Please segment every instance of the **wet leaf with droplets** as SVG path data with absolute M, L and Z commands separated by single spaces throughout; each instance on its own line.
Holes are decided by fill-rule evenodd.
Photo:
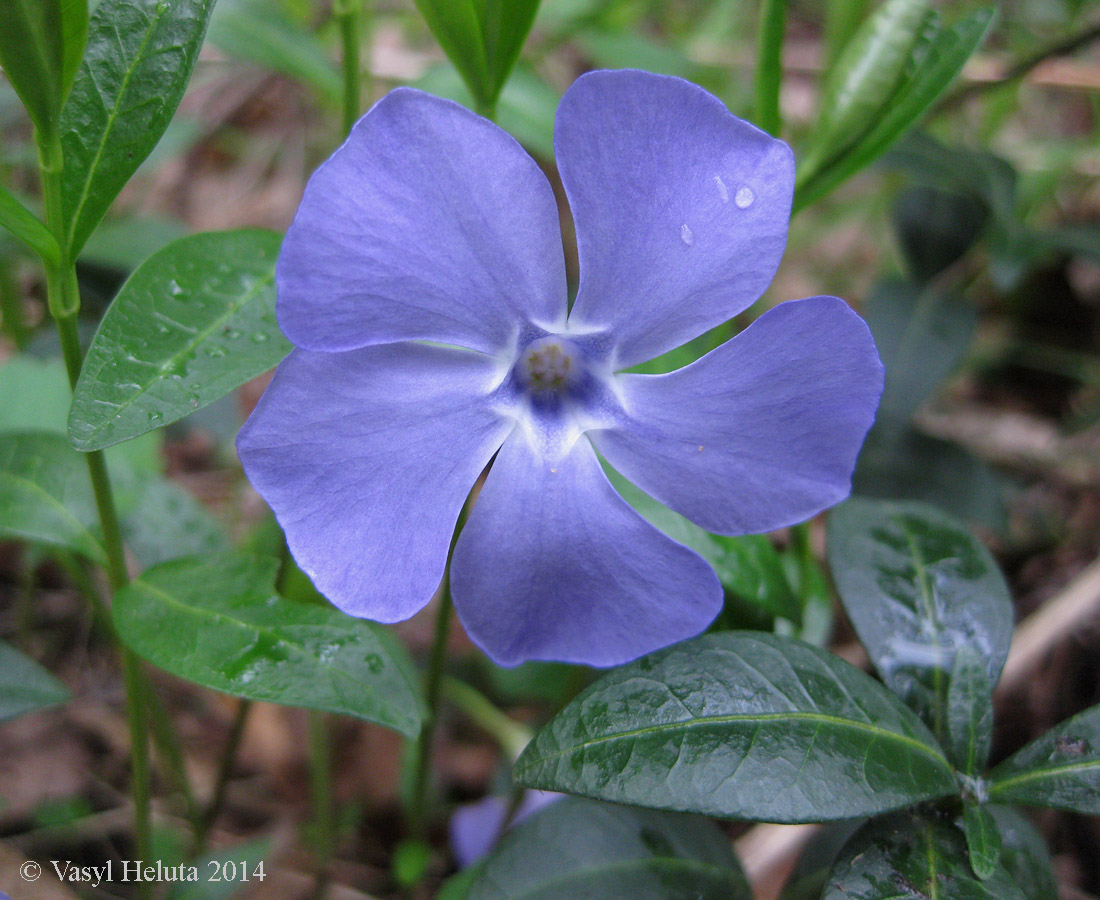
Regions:
M 828 557 L 842 603 L 870 657 L 885 682 L 922 716 L 943 744 L 950 749 L 948 704 L 951 678 L 957 652 L 965 646 L 976 652 L 990 687 L 997 683 L 1011 640 L 1013 616 L 1007 585 L 991 555 L 963 524 L 932 506 L 913 502 L 881 501 L 855 498 L 835 509 L 829 518 Z M 977 691 L 959 691 L 958 701 L 989 705 L 990 699 Z M 960 742 L 955 763 L 966 768 L 966 742 Z
M 516 763 L 514 779 L 525 786 L 580 794 L 609 801 L 731 818 L 781 822 L 826 821 L 876 813 L 955 793 L 956 785 L 950 766 L 923 723 L 892 694 L 860 670 L 829 653 L 796 640 L 763 633 L 723 632 L 688 641 L 610 672 L 579 695 L 540 732 Z
M 1094 706 L 1060 724 L 996 767 L 989 777 L 989 797 L 993 801 L 1073 810 L 1092 815 L 1100 814 L 1100 706 Z
M 418 733 L 424 712 L 418 678 L 403 648 L 383 625 L 351 617 L 326 604 L 298 602 L 279 596 L 274 589 L 277 560 L 235 552 L 173 560 L 153 567 L 118 594 L 112 609 L 119 636 L 130 648 L 157 665 L 188 681 L 241 697 L 344 714 L 385 726 L 412 737 Z
M 259 229 L 199 234 L 182 238 L 154 254 L 129 277 L 105 316 L 89 350 L 74 396 L 69 423 L 71 441 L 79 450 L 98 450 L 177 420 L 210 403 L 277 364 L 291 349 L 279 330 L 275 315 L 274 265 L 281 239 L 277 234 Z

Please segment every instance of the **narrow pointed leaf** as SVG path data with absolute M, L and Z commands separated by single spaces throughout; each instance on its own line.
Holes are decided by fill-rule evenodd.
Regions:
M 276 593 L 273 586 L 277 564 L 276 560 L 229 553 L 173 560 L 151 568 L 116 596 L 113 612 L 120 638 L 134 651 L 183 679 L 241 697 L 350 715 L 415 736 L 424 715 L 417 677 L 402 647 L 382 625 L 347 616 L 331 606 L 287 600 Z
M 948 693 L 956 652 L 967 645 L 982 659 L 990 686 L 995 684 L 1003 667 L 1012 633 L 1012 607 L 1005 581 L 988 551 L 962 524 L 931 506 L 918 503 L 853 499 L 836 509 L 829 518 L 828 557 L 844 608 L 884 682 L 920 713 L 941 741 L 948 733 Z
M 291 349 L 278 328 L 275 315 L 274 265 L 281 236 L 264 230 L 201 233 L 180 239 L 154 254 L 133 273 L 115 298 L 92 342 L 74 394 L 68 429 L 74 446 L 82 450 L 98 450 L 177 420 L 214 401 L 250 379 L 275 366 Z
M 978 878 L 984 881 L 995 875 L 1000 869 L 1000 860 L 1002 840 L 995 820 L 987 805 L 967 802 L 964 806 L 961 824 L 966 839 L 971 867 Z
M 480 107 L 488 110 L 492 109 L 520 53 L 534 20 L 539 0 L 415 0 L 416 5 L 445 53 L 461 74 Z
M 0 722 L 25 713 L 66 702 L 69 698 L 69 691 L 65 686 L 37 663 L 6 643 L 0 641 Z
M 730 849 L 729 841 L 717 827 L 706 820 L 688 816 L 602 804 L 566 797 L 514 828 L 503 838 L 498 849 L 481 864 L 465 895 L 466 900 L 619 900 L 751 900 L 747 881 Z
M 214 0 L 101 0 L 90 21 L 86 54 L 61 117 L 61 135 L 65 162 L 62 189 L 69 255 L 74 258 L 124 185 L 152 150 L 167 127 L 183 95 L 203 41 Z
M 706 635 L 614 670 L 583 692 L 543 729 L 516 763 L 514 779 L 521 784 L 617 802 L 731 818 L 783 822 L 834 820 L 881 812 L 955 792 L 955 781 L 947 761 L 924 725 L 879 683 L 841 659 L 802 642 L 761 633 L 729 632 Z
M 979 879 L 970 868 L 966 843 L 961 831 L 950 824 L 906 813 L 874 819 L 857 832 L 842 851 L 827 881 L 821 900 L 930 900 L 936 898 L 955 900 L 1028 900 L 1007 872 L 999 867 L 985 880 Z
M 87 0 L 5 0 L 0 5 L 0 66 L 25 107 L 41 138 L 48 139 L 57 135 L 59 112 L 72 83 L 83 52 L 88 26 Z
M 60 256 L 60 251 L 56 241 L 44 224 L 21 204 L 12 193 L 0 184 L 0 226 L 20 240 L 37 253 L 45 264 L 56 266 Z
M 103 563 L 106 557 L 93 525 L 97 520 L 95 504 L 85 462 L 68 444 L 64 436 L 45 432 L 16 432 L 4 434 L 0 444 L 0 538 L 17 539 L 38 542 L 74 551 L 93 561 Z
M 796 189 L 794 207 L 796 211 L 828 193 L 844 181 L 873 162 L 916 125 L 959 75 L 968 60 L 983 42 L 996 15 L 996 7 L 986 6 L 973 11 L 951 28 L 942 31 L 923 58 L 917 69 L 898 90 L 871 127 L 849 151 L 842 153 L 822 168 L 807 172 Z
M 995 768 L 989 777 L 989 799 L 994 802 L 1060 808 L 1096 815 L 1100 813 L 1100 706 L 1094 706 L 1060 724 Z
M 993 722 L 992 686 L 985 661 L 972 647 L 964 646 L 957 651 L 949 681 L 947 697 L 947 733 L 946 748 L 951 759 L 963 774 L 977 776 L 984 770 L 992 744 Z

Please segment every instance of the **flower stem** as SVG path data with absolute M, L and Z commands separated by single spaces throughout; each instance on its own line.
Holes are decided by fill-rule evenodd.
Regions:
M 310 777 L 314 818 L 313 840 L 315 860 L 317 868 L 316 883 L 313 895 L 317 899 L 323 895 L 327 882 L 327 868 L 336 844 L 336 833 L 332 791 L 332 769 L 331 746 L 328 717 L 321 711 L 309 710 Z
M 360 87 L 361 83 L 360 62 L 360 21 L 362 9 L 362 0 L 337 0 L 333 8 L 333 14 L 338 20 L 342 43 L 343 92 L 343 135 L 347 135 L 359 117 L 360 111 Z
M 445 675 L 442 680 L 442 693 L 444 697 L 492 737 L 512 761 L 516 760 L 533 736 L 529 728 L 506 715 L 478 690 L 462 681 Z
M 200 856 L 205 850 L 209 832 L 221 811 L 242 738 L 248 714 L 252 705 L 250 700 L 242 699 L 239 703 L 225 748 L 223 752 L 215 785 L 211 800 L 200 818 L 194 838 L 192 856 Z
M 756 125 L 771 135 L 777 135 L 782 126 L 780 103 L 780 91 L 782 76 L 782 49 L 785 29 L 787 0 L 763 0 L 760 11 L 755 81 Z
M 68 250 L 61 184 L 63 156 L 59 137 L 53 136 L 39 146 L 40 167 L 46 211 L 46 224 L 61 248 L 61 256 L 56 265 L 46 265 L 47 298 L 49 309 L 56 322 L 63 355 L 71 387 L 75 389 L 83 362 L 77 331 L 79 296 L 75 269 Z M 131 772 L 135 822 L 135 857 L 144 860 L 150 859 L 150 778 L 148 748 L 148 711 L 145 683 L 138 657 L 120 643 L 131 743 Z M 84 454 L 91 480 L 107 558 L 107 575 L 113 593 L 129 583 L 118 516 L 103 451 L 93 451 Z M 143 881 L 141 895 L 150 895 L 152 883 Z

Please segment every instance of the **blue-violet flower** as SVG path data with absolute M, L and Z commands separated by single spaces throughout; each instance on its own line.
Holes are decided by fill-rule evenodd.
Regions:
M 237 441 L 247 476 L 277 514 L 295 558 L 329 600 L 351 614 L 390 623 L 410 617 L 428 602 L 441 581 L 454 528 L 468 493 L 491 460 L 488 477 L 452 555 L 451 590 L 457 612 L 472 640 L 506 666 L 537 658 L 612 666 L 701 632 L 719 611 L 724 592 L 704 559 L 648 524 L 610 485 L 596 452 L 636 486 L 704 528 L 726 535 L 763 532 L 803 520 L 846 497 L 858 450 L 872 421 L 882 386 L 882 367 L 865 323 L 839 298 L 819 297 L 779 304 L 734 338 L 682 369 L 656 376 L 622 372 L 690 340 L 748 308 L 771 282 L 785 245 L 793 188 L 794 165 L 789 147 L 729 113 L 717 98 L 684 80 L 636 71 L 601 71 L 580 77 L 562 98 L 554 129 L 557 162 L 576 230 L 581 284 L 570 311 L 556 197 L 538 166 L 505 131 L 456 104 L 410 89 L 394 89 L 358 122 L 346 142 L 311 178 L 277 263 L 279 325 L 297 347 L 283 363 Z

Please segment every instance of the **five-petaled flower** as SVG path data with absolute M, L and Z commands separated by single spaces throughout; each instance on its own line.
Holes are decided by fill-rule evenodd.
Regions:
M 502 665 L 540 658 L 611 666 L 701 632 L 722 606 L 721 584 L 705 560 L 648 524 L 610 485 L 597 455 L 654 498 L 710 531 L 726 534 L 759 533 L 801 521 L 846 497 L 858 450 L 873 418 L 882 386 L 882 368 L 866 325 L 843 301 L 826 296 L 784 303 L 693 364 L 661 376 L 623 373 L 721 324 L 751 305 L 771 282 L 785 245 L 793 187 L 793 160 L 788 146 L 735 117 L 711 94 L 683 80 L 635 71 L 604 71 L 579 78 L 561 100 L 554 132 L 557 162 L 575 225 L 580 272 L 579 292 L 570 310 L 557 205 L 547 178 L 515 141 L 492 123 L 453 103 L 407 88 L 392 91 L 357 124 L 345 144 L 313 174 L 276 266 L 279 322 L 297 349 L 284 361 L 237 442 L 248 477 L 276 512 L 295 558 L 329 600 L 349 613 L 385 622 L 404 620 L 426 605 L 442 579 L 453 529 L 467 495 L 491 460 L 486 482 L 452 553 L 451 586 L 456 609 L 471 638 Z

